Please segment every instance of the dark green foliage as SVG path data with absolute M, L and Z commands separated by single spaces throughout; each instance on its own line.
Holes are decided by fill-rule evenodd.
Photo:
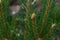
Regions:
M 40 38 L 42 40 L 54 40 L 54 38 L 58 35 L 56 34 L 60 35 L 60 29 L 59 31 L 60 27 L 59 28 L 60 24 L 60 6 L 54 5 L 56 4 L 56 0 L 35 0 L 37 1 L 33 4 L 32 4 L 34 0 L 18 0 L 18 2 L 21 4 L 19 4 L 21 8 L 19 12 L 18 11 L 18 15 L 17 13 L 16 15 L 12 17 L 11 14 L 11 12 L 10 7 L 12 2 L 13 4 L 12 0 L 5 0 L 1 0 L 2 2 L 0 4 L 0 8 L 1 6 L 0 11 L 1 9 L 0 14 L 0 40 L 6 40 L 4 39 L 13 40 L 38 40 Z M 13 1 L 17 1 L 16 0 L 13 0 Z M 55 26 L 52 26 L 53 25 Z

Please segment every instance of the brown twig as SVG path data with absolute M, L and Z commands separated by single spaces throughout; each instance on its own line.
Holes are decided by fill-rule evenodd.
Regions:
M 28 27 L 30 27 L 29 24 L 28 16 L 30 8 L 30 0 L 27 0 L 26 5 L 27 6 L 24 6 L 26 10 L 26 14 L 25 23 L 25 28 L 26 30 L 24 32 L 24 40 L 28 40 L 28 36 L 29 30 L 28 32 Z
M 38 38 L 36 27 L 36 16 L 34 12 L 31 17 L 32 21 L 32 25 L 34 34 L 35 39 L 37 40 Z
M 51 7 L 52 2 L 50 1 L 52 0 L 49 0 L 47 8 L 45 12 L 44 18 L 42 22 L 42 26 L 40 32 L 40 36 L 42 34 L 43 30 L 45 27 L 48 16 L 49 11 Z
M 45 40 L 50 36 L 53 31 L 53 30 L 56 25 L 57 24 L 52 24 L 50 28 L 50 30 L 43 39 L 44 40 Z
M 0 2 L 0 18 L 2 25 L 3 29 L 3 33 L 4 31 L 5 35 L 3 35 L 4 37 L 5 38 L 9 39 L 8 38 L 6 31 L 6 25 L 3 13 L 2 12 L 2 4 Z

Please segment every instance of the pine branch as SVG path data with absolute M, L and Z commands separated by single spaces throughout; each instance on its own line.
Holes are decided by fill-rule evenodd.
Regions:
M 32 21 L 32 25 L 34 34 L 35 39 L 37 40 L 38 38 L 36 27 L 36 16 L 34 12 L 31 17 Z
M 49 31 L 43 39 L 44 40 L 46 40 L 50 35 L 51 37 L 51 34 L 53 31 L 56 25 L 55 23 L 53 24 L 52 24 Z
M 48 3 L 48 5 L 45 12 L 44 17 L 42 23 L 41 30 L 40 31 L 40 35 L 41 35 L 46 25 L 46 22 L 48 17 L 49 11 L 51 7 L 52 2 L 50 1 L 52 0 L 49 0 Z

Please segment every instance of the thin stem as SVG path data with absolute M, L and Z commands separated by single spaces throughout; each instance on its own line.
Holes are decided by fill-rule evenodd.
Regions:
M 56 26 L 56 24 L 52 24 L 50 28 L 50 30 L 43 39 L 44 40 L 45 40 L 50 36 L 53 31 L 55 26 Z
M 6 37 L 8 39 L 6 31 L 6 25 L 4 17 L 2 11 L 2 4 L 0 2 L 0 19 L 2 24 L 3 30 L 3 32 L 6 34 L 3 35 L 5 39 Z
M 42 22 L 41 31 L 40 29 L 40 34 L 42 34 L 43 30 L 45 27 L 48 16 L 50 8 L 51 8 L 51 4 L 52 4 L 51 0 L 49 0 L 48 3 L 47 9 L 46 9 L 43 21 Z
M 34 34 L 35 39 L 37 40 L 38 38 L 36 27 L 36 16 L 34 12 L 31 17 L 32 21 L 32 25 Z

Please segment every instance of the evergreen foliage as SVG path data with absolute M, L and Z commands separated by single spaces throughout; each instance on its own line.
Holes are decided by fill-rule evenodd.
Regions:
M 12 17 L 11 15 L 11 11 L 10 8 L 11 4 L 9 3 L 12 3 L 12 0 L 1 0 L 0 7 L 0 40 L 55 40 L 55 36 L 56 38 L 57 34 L 60 35 L 60 6 L 57 6 L 56 4 L 56 0 L 18 0 L 20 7 L 21 8 L 19 12 L 18 11 L 18 15 L 17 13 L 16 15 Z M 17 0 L 13 0 L 15 1 Z

